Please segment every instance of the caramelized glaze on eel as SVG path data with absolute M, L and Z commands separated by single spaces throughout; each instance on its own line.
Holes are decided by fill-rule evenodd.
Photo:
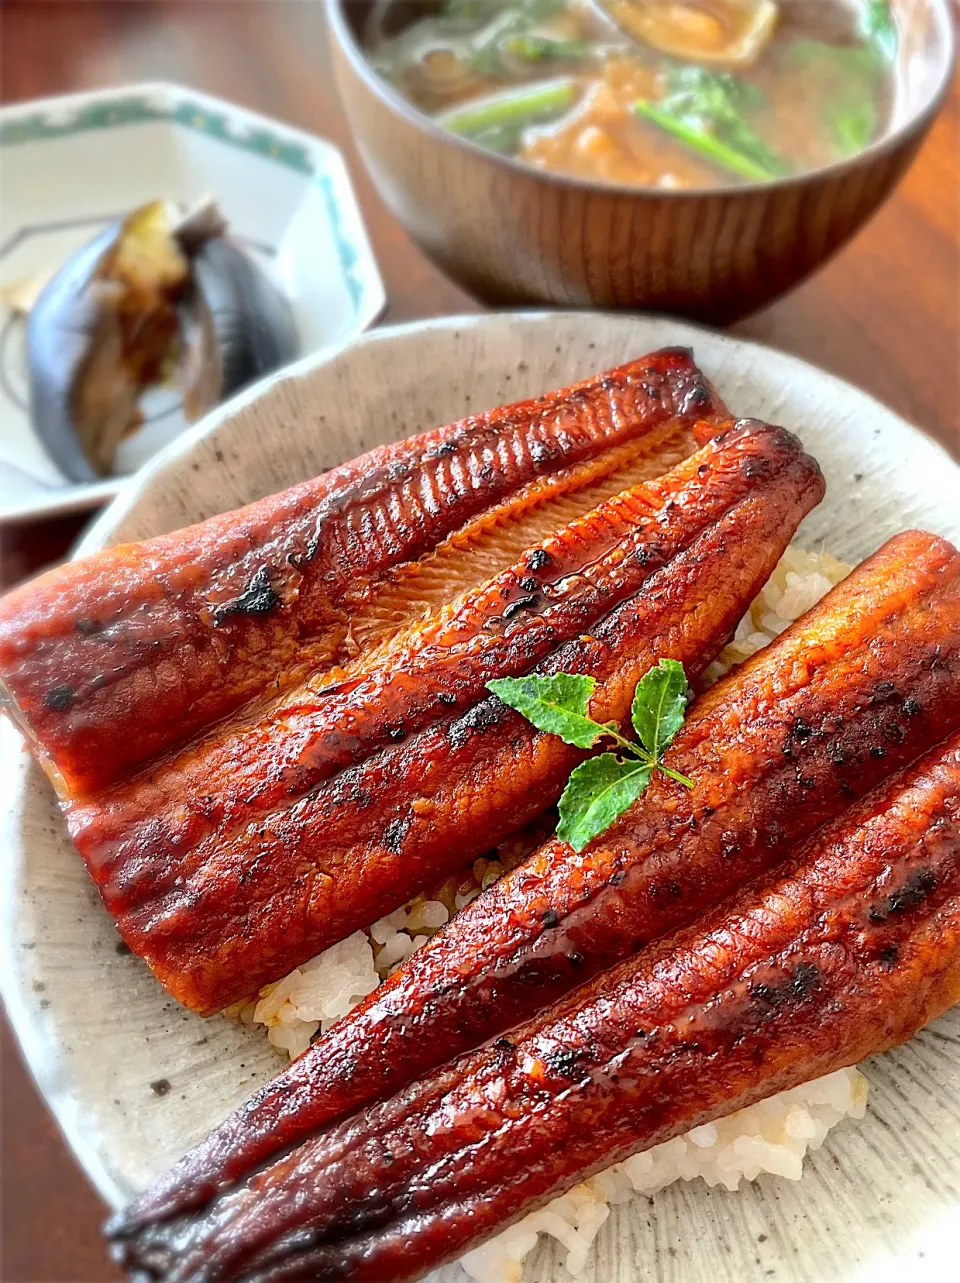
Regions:
M 676 657 L 695 675 L 723 645 L 804 515 L 823 495 L 820 472 L 790 433 L 747 423 L 723 434 L 659 479 L 626 490 L 530 550 L 518 563 L 378 653 L 376 662 L 249 723 L 219 731 L 146 776 L 68 808 L 68 826 L 129 946 L 146 960 L 174 996 L 202 1013 L 223 1008 L 382 915 L 529 821 L 558 798 L 567 775 L 582 755 L 530 726 L 484 690 L 490 676 L 561 670 L 589 673 L 599 680 L 593 711 L 602 720 L 624 720 L 637 679 L 660 656 Z
M 304 1144 L 251 1179 L 210 1215 L 189 1223 L 132 1232 L 122 1216 L 111 1227 L 115 1254 L 138 1283 L 211 1283 L 349 1279 L 353 1283 L 403 1283 L 459 1255 L 599 1169 L 696 1126 L 900 1043 L 960 998 L 960 736 L 956 736 L 821 830 L 775 877 L 756 881 L 693 925 L 593 980 L 533 1021 Z
M 331 1123 L 518 1023 L 590 976 L 688 920 L 751 876 L 788 855 L 797 843 L 893 772 L 960 726 L 960 556 L 947 541 L 913 531 L 894 538 L 771 645 L 734 671 L 694 704 L 667 760 L 695 781 L 690 792 L 658 779 L 618 823 L 580 855 L 554 839 L 482 895 L 295 1062 L 258 1092 L 127 1210 L 128 1227 L 188 1215 L 244 1178 L 259 1164 Z
M 51 571 L 0 601 L 0 680 L 7 700 L 64 800 L 89 795 L 258 697 L 266 698 L 355 655 L 380 636 L 419 616 L 430 596 L 472 586 L 513 562 L 525 546 L 630 483 L 659 473 L 691 452 L 695 424 L 704 432 L 730 418 L 685 349 L 655 353 L 556 393 L 494 410 L 371 452 L 313 480 L 197 525 L 138 544 L 119 546 Z

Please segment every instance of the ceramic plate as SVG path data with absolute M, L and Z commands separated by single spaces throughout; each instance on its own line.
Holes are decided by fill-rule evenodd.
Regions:
M 376 445 L 485 408 L 553 388 L 666 344 L 687 343 L 736 413 L 780 422 L 797 431 L 827 473 L 828 497 L 807 521 L 798 538 L 856 562 L 895 532 L 917 524 L 960 540 L 960 471 L 931 440 L 858 391 L 792 358 L 667 320 L 569 313 L 453 318 L 372 333 L 333 357 L 306 360 L 207 418 L 147 467 L 94 525 L 81 551 L 167 531 L 278 490 Z M 35 1076 L 85 1169 L 113 1204 L 147 1183 L 281 1065 L 262 1033 L 188 1013 L 168 998 L 141 962 L 117 947 L 118 937 L 65 833 L 53 795 L 12 729 L 4 726 L 0 770 L 10 790 L 0 841 L 0 971 L 10 1014 Z M 809 1160 L 799 1184 L 767 1176 L 735 1195 L 692 1181 L 616 1209 L 601 1233 L 585 1277 L 593 1283 L 877 1283 L 895 1274 L 922 1283 L 955 1278 L 955 1243 L 960 1231 L 960 1008 L 900 1049 L 865 1065 L 871 1087 L 868 1117 L 860 1123 L 844 1122 Z M 559 1255 L 544 1247 L 528 1264 L 526 1278 L 543 1283 L 563 1278 Z M 442 1276 L 450 1283 L 463 1273 L 450 1266 Z
M 216 198 L 234 234 L 250 249 L 290 298 L 303 354 L 342 344 L 365 329 L 382 310 L 386 298 L 341 155 L 329 142 L 220 100 L 172 85 L 149 84 L 18 104 L 0 111 L 0 155 L 4 184 L 0 221 L 0 289 L 55 268 L 108 224 L 150 199 L 167 198 L 189 205 L 208 193 Z M 23 321 L 0 299 L 0 520 L 95 506 L 116 495 L 124 479 L 182 431 L 185 425 L 177 395 L 160 389 L 144 401 L 145 425 L 120 446 L 116 477 L 86 486 L 66 482 L 30 426 Z

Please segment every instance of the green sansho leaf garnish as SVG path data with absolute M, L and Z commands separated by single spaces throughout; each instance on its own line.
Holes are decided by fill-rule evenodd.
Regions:
M 631 757 L 623 759 L 610 751 L 582 762 L 570 775 L 560 802 L 560 818 L 557 835 L 579 852 L 594 838 L 603 832 L 636 801 L 649 783 L 654 767 Z
M 641 743 L 656 764 L 682 726 L 689 698 L 689 688 L 683 664 L 665 658 L 647 672 L 636 688 L 631 710 L 632 722 Z
M 589 676 L 561 673 L 555 675 L 494 679 L 486 687 L 544 732 L 558 735 L 566 743 L 587 750 L 603 739 L 612 740 L 616 748 L 581 763 L 571 774 L 559 803 L 558 836 L 579 851 L 604 831 L 639 798 L 656 770 L 689 788 L 693 781 L 663 764 L 663 755 L 682 725 L 689 700 L 689 687 L 682 663 L 663 658 L 638 682 L 632 705 L 632 722 L 640 743 L 623 738 L 615 723 L 600 724 L 589 717 L 589 702 L 597 682 Z
M 607 728 L 590 719 L 588 712 L 589 700 L 596 685 L 595 679 L 589 676 L 561 673 L 547 677 L 533 676 L 490 680 L 486 686 L 505 703 L 522 714 L 540 730 L 557 735 L 567 743 L 582 749 L 590 749 L 601 736 L 608 734 Z

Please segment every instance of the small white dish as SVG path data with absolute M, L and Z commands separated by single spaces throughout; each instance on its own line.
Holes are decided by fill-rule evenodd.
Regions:
M 864 393 L 787 355 L 667 319 L 580 313 L 500 314 L 442 319 L 375 331 L 333 356 L 310 357 L 219 408 L 140 473 L 88 532 L 78 553 L 175 529 L 288 486 L 379 445 L 493 406 L 556 388 L 665 345 L 687 344 L 735 413 L 784 424 L 796 432 L 824 467 L 828 496 L 801 528 L 798 541 L 856 563 L 897 531 L 919 525 L 960 542 L 960 470 L 939 446 Z M 51 789 L 10 725 L 0 725 L 0 772 L 6 791 L 0 823 L 0 982 L 8 1011 L 32 1072 L 80 1161 L 106 1199 L 116 1205 L 150 1182 L 283 1064 L 260 1029 L 194 1015 L 171 1000 L 144 965 L 124 948 L 66 831 Z M 865 1063 L 871 1087 L 867 1117 L 838 1126 L 807 1160 L 800 1183 L 765 1175 L 736 1194 L 684 1181 L 614 1209 L 590 1257 L 584 1283 L 896 1283 L 939 1283 L 956 1278 L 955 1244 L 960 1227 L 960 1012 L 959 1007 L 898 1050 Z M 526 1283 L 561 1283 L 561 1251 L 543 1246 L 526 1263 Z M 433 1282 L 466 1283 L 460 1267 L 450 1265 Z
M 0 214 L 0 289 L 54 269 L 109 223 L 145 202 L 163 197 L 189 205 L 208 193 L 216 199 L 234 234 L 250 248 L 290 298 L 303 355 L 340 346 L 369 326 L 385 307 L 385 293 L 341 154 L 331 143 L 228 102 L 172 84 L 152 83 L 27 102 L 0 110 L 0 150 L 4 191 Z M 65 480 L 37 438 L 30 423 L 23 322 L 0 297 L 0 522 L 90 508 L 115 496 L 130 475 L 186 427 L 177 395 L 161 389 L 145 399 L 145 425 L 120 446 L 117 476 L 82 486 Z

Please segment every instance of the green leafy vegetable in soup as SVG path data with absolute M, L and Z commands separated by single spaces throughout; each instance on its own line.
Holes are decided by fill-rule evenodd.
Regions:
M 697 187 L 767 181 L 822 166 L 862 150 L 882 133 L 890 117 L 898 31 L 888 0 L 574 0 L 443 0 L 399 33 L 371 40 L 373 64 L 408 98 L 456 135 L 539 168 L 622 185 Z
M 569 109 L 580 95 L 576 80 L 567 80 L 539 83 L 490 98 L 478 100 L 439 116 L 437 120 L 452 131 L 501 152 L 514 150 L 524 129 L 537 122 L 553 118 Z
M 770 147 L 748 122 L 747 111 L 765 106 L 765 94 L 755 85 L 732 75 L 683 64 L 671 70 L 667 78 L 667 91 L 657 103 L 640 101 L 633 106 L 637 114 L 664 129 L 707 160 L 731 173 L 753 180 L 773 178 L 790 172 L 786 160 Z

